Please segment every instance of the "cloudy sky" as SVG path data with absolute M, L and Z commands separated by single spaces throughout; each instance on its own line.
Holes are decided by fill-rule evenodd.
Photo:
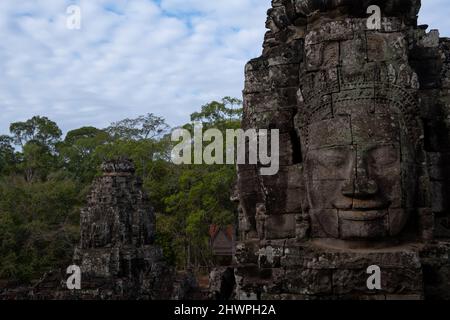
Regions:
M 266 11 L 270 5 L 271 0 L 21 0 L 0 0 L 0 134 L 8 133 L 9 123 L 28 119 L 34 115 L 46 116 L 57 122 L 64 131 L 88 125 L 103 127 L 114 121 L 151 112 L 165 117 L 172 126 L 187 122 L 190 114 L 206 102 L 226 96 L 240 97 L 243 86 L 243 69 L 246 61 L 261 54 Z M 431 28 L 440 28 L 442 36 L 450 36 L 450 5 L 448 0 L 423 0 L 421 23 L 429 24 Z M 67 9 L 71 5 L 78 5 L 81 9 L 81 30 L 70 30 L 66 27 Z

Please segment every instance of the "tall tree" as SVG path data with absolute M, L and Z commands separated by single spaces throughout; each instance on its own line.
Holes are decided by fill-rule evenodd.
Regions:
M 149 114 L 138 117 L 134 119 L 125 119 L 118 122 L 113 123 L 107 130 L 111 135 L 114 139 L 130 140 L 134 140 L 151 139 L 159 137 L 165 133 L 169 128 L 166 123 L 164 118 L 156 116 L 150 112 Z
M 222 125 L 233 122 L 240 121 L 242 114 L 242 101 L 236 98 L 226 97 L 219 102 L 215 101 L 206 104 L 202 107 L 200 112 L 193 113 L 191 116 L 191 121 L 196 122 L 202 122 L 205 124 L 210 124 L 215 126 Z
M 34 116 L 34 117 L 24 122 L 15 122 L 10 125 L 10 131 L 14 138 L 14 142 L 18 145 L 23 146 L 27 143 L 31 141 L 37 142 L 41 144 L 50 148 L 53 148 L 60 139 L 62 135 L 62 132 L 55 122 L 51 121 L 46 117 Z
M 72 176 L 75 179 L 82 182 L 90 182 L 95 175 L 102 160 L 97 156 L 96 151 L 98 147 L 111 142 L 112 140 L 110 136 L 106 131 L 91 127 L 83 127 L 78 129 L 68 132 L 63 142 L 57 144 L 57 148 L 62 165 Z
M 211 224 L 224 225 L 235 224 L 237 208 L 230 200 L 232 188 L 236 178 L 236 167 L 228 165 L 204 165 L 183 165 L 173 171 L 176 176 L 163 180 L 174 184 L 174 188 L 164 196 L 165 213 L 158 216 L 159 233 L 164 236 L 159 239 L 173 239 L 170 244 L 162 243 L 163 247 L 171 247 L 176 254 L 177 263 L 181 266 L 189 266 L 208 265 L 212 262 L 209 241 L 208 228 Z M 204 131 L 210 128 L 220 129 L 225 137 L 225 130 L 239 128 L 242 114 L 242 102 L 238 99 L 226 97 L 219 102 L 213 101 L 201 107 L 201 111 L 191 114 L 191 121 L 202 123 Z M 192 123 L 183 126 L 187 129 L 193 131 Z
M 55 156 L 51 152 L 48 146 L 42 144 L 36 141 L 28 141 L 24 146 L 21 155 L 21 163 L 19 163 L 18 168 L 22 169 L 24 173 L 25 178 L 29 183 L 33 182 L 37 180 L 45 180 L 50 172 L 56 168 L 57 161 Z
M 46 179 L 48 173 L 56 166 L 56 145 L 61 139 L 62 133 L 57 124 L 45 117 L 36 116 L 24 122 L 15 122 L 10 125 L 10 131 L 13 136 L 14 142 L 22 147 L 22 153 L 19 154 L 20 162 L 18 166 L 23 172 L 27 181 L 31 183 L 34 179 Z
M 3 174 L 8 174 L 12 169 L 15 163 L 15 158 L 14 149 L 12 145 L 14 140 L 10 137 L 5 135 L 0 135 L 0 175 Z

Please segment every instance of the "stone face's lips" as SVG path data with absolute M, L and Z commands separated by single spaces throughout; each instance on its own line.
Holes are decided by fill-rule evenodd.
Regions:
M 375 210 L 373 211 L 339 211 L 339 218 L 350 221 L 369 221 L 378 220 L 383 218 L 388 214 L 387 210 Z

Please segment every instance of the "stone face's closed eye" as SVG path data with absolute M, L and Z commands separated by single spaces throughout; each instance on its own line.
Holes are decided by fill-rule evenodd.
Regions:
M 347 152 L 343 150 L 337 149 L 331 149 L 324 152 L 325 159 L 326 159 L 328 163 L 337 166 L 341 166 L 345 164 L 349 157 L 348 154 L 348 150 Z
M 396 147 L 392 145 L 386 146 L 380 146 L 373 149 L 369 151 L 368 156 L 368 161 L 369 165 L 376 168 L 380 168 L 393 165 L 398 163 L 399 157 L 399 151 Z
M 340 167 L 348 163 L 350 159 L 351 151 L 347 148 L 336 147 L 338 148 L 331 148 L 315 150 L 311 151 L 308 156 L 308 162 L 312 163 L 316 163 L 316 165 L 327 166 L 333 166 Z

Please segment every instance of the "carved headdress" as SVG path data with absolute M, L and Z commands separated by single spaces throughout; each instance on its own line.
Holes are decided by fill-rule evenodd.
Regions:
M 316 12 L 328 12 L 340 8 L 348 8 L 355 14 L 365 14 L 368 7 L 372 5 L 377 5 L 387 15 L 399 15 L 412 17 L 416 17 L 420 8 L 420 0 L 293 0 L 297 12 L 306 16 L 308 16 Z
M 333 118 L 339 111 L 335 106 L 349 104 L 365 106 L 369 103 L 373 109 L 373 113 L 378 112 L 382 113 L 395 111 L 394 112 L 399 113 L 407 131 L 406 135 L 410 137 L 410 141 L 415 145 L 419 143 L 423 134 L 418 118 L 419 114 L 417 99 L 413 90 L 385 81 L 381 82 L 366 82 L 346 83 L 342 84 L 325 82 L 318 88 L 308 88 L 304 86 L 298 91 L 299 105 L 299 112 L 296 118 L 296 122 L 297 126 L 301 131 L 300 135 L 305 146 L 309 145 L 309 137 L 308 126 L 312 123 L 329 118 Z M 380 110 L 381 107 L 389 105 L 389 110 Z M 379 106 L 376 111 L 374 106 Z

